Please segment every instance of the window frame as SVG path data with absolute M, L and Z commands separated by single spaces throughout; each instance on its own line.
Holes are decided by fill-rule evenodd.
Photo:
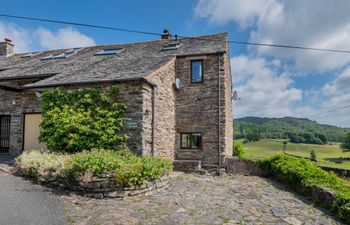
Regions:
M 202 150 L 203 146 L 203 136 L 202 132 L 181 132 L 180 135 L 180 149 L 185 150 Z M 200 146 L 195 148 L 192 148 L 192 144 L 191 142 L 189 147 L 184 147 L 182 143 L 183 139 L 183 135 L 189 135 L 191 136 L 195 134 L 200 135 Z
M 203 84 L 204 82 L 204 60 L 202 59 L 193 59 L 195 60 L 190 60 L 190 83 L 193 85 L 199 84 Z M 194 82 L 193 79 L 193 63 L 195 63 L 196 62 L 200 62 L 202 67 L 201 74 L 202 72 L 201 77 L 201 81 Z

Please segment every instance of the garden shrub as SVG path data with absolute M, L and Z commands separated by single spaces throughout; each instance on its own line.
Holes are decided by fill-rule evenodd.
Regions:
M 310 155 L 310 160 L 314 162 L 317 162 L 317 156 L 315 151 L 313 150 L 311 150 Z
M 246 158 L 246 154 L 243 147 L 242 143 L 239 141 L 234 141 L 233 144 L 233 156 L 236 156 L 242 159 L 245 159 Z
M 44 92 L 41 97 L 42 105 L 42 118 L 39 141 L 46 144 L 51 151 L 72 153 L 95 148 L 104 148 L 109 149 L 118 144 L 126 141 L 127 137 L 123 135 L 117 135 L 124 123 L 122 116 L 127 105 L 118 103 L 118 93 L 116 89 L 112 88 L 107 91 L 103 91 L 97 88 L 68 91 L 62 88 L 57 88 Z
M 116 184 L 126 186 L 143 185 L 149 181 L 156 180 L 170 173 L 172 169 L 172 165 L 171 161 L 157 158 L 145 157 L 140 157 L 127 150 L 112 150 L 94 149 L 90 151 L 84 151 L 69 155 L 53 153 L 42 153 L 38 151 L 33 151 L 28 153 L 24 153 L 16 159 L 16 166 L 17 170 L 20 174 L 38 179 L 44 178 L 49 179 L 48 172 L 55 172 L 57 177 L 64 178 L 72 182 L 79 183 L 84 175 L 89 174 L 93 175 L 106 174 L 112 174 L 115 178 Z
M 37 178 L 43 176 L 48 172 L 55 172 L 60 175 L 64 169 L 64 162 L 67 160 L 68 156 L 59 154 L 51 153 L 42 153 L 38 151 L 32 151 L 30 152 L 25 152 L 16 158 L 15 163 L 17 168 L 20 173 L 26 176 L 33 177 Z
M 277 155 L 270 159 L 264 160 L 259 162 L 260 167 L 269 175 L 274 177 L 282 182 L 295 187 L 301 187 L 299 186 L 310 188 L 317 186 L 321 186 L 327 188 L 331 190 L 336 194 L 336 198 L 333 204 L 333 207 L 337 217 L 350 224 L 350 192 L 348 184 L 343 180 L 338 177 L 333 173 L 325 171 L 315 165 L 311 161 L 290 156 L 284 155 Z
M 118 151 L 114 150 L 101 150 L 95 149 L 91 151 L 85 151 L 72 155 L 71 159 L 67 163 L 66 168 L 67 174 L 75 179 L 77 179 L 85 173 L 90 172 L 94 174 L 109 173 L 114 173 L 117 183 L 125 186 L 140 185 L 144 184 L 148 181 L 158 179 L 170 172 L 172 168 L 172 165 L 170 161 L 156 158 L 144 157 L 139 157 L 127 150 Z

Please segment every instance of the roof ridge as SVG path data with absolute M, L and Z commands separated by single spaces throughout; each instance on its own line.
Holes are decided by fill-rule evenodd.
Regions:
M 79 46 L 67 48 L 63 48 L 55 49 L 40 51 L 33 51 L 20 53 L 16 53 L 13 55 L 23 55 L 35 52 L 35 53 L 39 54 L 47 52 L 57 51 L 61 51 L 68 50 L 74 48 L 90 48 L 108 46 L 116 46 L 120 45 L 121 46 L 126 45 L 141 44 L 161 42 L 168 42 L 175 39 L 166 40 L 160 39 L 158 40 L 153 40 L 143 41 L 124 43 L 113 43 L 107 44 L 95 45 L 80 47 Z M 220 33 L 215 33 L 206 35 L 192 36 L 181 36 L 177 39 L 179 40 L 192 39 L 208 37 L 212 37 L 217 36 L 224 35 L 228 36 L 228 32 L 218 32 Z M 204 40 L 203 40 L 201 41 L 206 41 Z

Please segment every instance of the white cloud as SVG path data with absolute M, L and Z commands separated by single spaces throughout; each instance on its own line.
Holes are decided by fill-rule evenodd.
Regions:
M 95 41 L 91 38 L 81 33 L 75 29 L 70 27 L 66 27 L 68 28 L 63 28 L 56 31 L 57 32 L 52 32 L 44 28 L 38 28 L 34 33 L 34 37 L 36 37 L 39 42 L 40 46 L 41 46 L 45 49 L 57 49 L 64 48 L 79 47 L 83 47 L 95 45 Z
M 286 116 L 292 114 L 294 105 L 302 100 L 302 91 L 292 87 L 293 81 L 289 78 L 288 74 L 280 74 L 271 67 L 272 63 L 267 61 L 262 58 L 250 58 L 244 55 L 231 58 L 231 64 L 234 81 L 234 87 L 238 92 L 241 100 L 236 102 L 234 106 L 234 111 L 235 117 L 240 117 L 248 115 L 259 116 Z
M 339 76 L 330 83 L 326 84 L 323 88 L 324 95 L 329 96 L 335 96 L 345 94 L 349 94 L 350 92 L 350 68 L 348 68 L 342 72 Z
M 245 28 L 253 24 L 257 18 L 259 18 L 266 11 L 269 6 L 274 0 L 260 0 L 254 1 L 240 0 L 199 0 L 199 1 L 194 10 L 195 16 L 199 18 L 209 18 L 210 23 L 219 24 L 224 24 L 230 21 L 237 21 L 241 27 Z
M 17 25 L 13 23 L 6 23 L 0 21 L 0 40 L 6 37 L 12 39 L 15 46 L 15 52 L 19 53 L 22 52 L 28 52 L 33 51 L 34 48 L 38 48 L 40 50 L 56 49 L 60 48 L 81 47 L 95 45 L 94 39 L 85 35 L 81 33 L 77 30 L 71 27 L 62 28 L 55 31 L 51 31 L 45 28 L 40 27 L 40 28 L 34 30 L 26 29 Z
M 207 18 L 210 23 L 221 24 L 232 21 L 237 23 L 241 26 L 246 26 L 251 25 L 250 37 L 250 41 L 255 42 L 294 45 L 322 48 L 349 50 L 350 42 L 350 21 L 349 17 L 350 1 L 346 0 L 330 1 L 308 0 L 287 0 L 283 1 L 275 0 L 257 0 L 253 1 L 241 0 L 199 0 L 195 8 L 195 16 L 202 18 Z M 350 62 L 350 54 L 346 54 L 336 53 L 283 49 L 263 47 L 252 47 L 249 49 L 256 49 L 261 56 L 267 56 L 279 57 L 292 60 L 295 64 L 295 69 L 305 72 L 314 71 L 323 72 L 335 69 L 344 66 Z
M 20 27 L 13 23 L 5 23 L 0 21 L 0 34 L 1 42 L 6 36 L 6 38 L 10 38 L 16 46 L 15 47 L 17 52 L 26 52 L 30 51 L 32 42 L 30 36 L 31 36 L 29 31 Z

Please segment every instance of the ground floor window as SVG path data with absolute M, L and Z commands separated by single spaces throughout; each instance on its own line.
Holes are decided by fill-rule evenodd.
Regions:
M 195 133 L 181 133 L 180 136 L 181 145 L 181 149 L 201 149 L 202 147 L 202 134 L 197 132 Z
M 8 115 L 0 115 L 0 151 L 3 150 L 8 150 L 10 146 L 10 131 L 11 117 Z

